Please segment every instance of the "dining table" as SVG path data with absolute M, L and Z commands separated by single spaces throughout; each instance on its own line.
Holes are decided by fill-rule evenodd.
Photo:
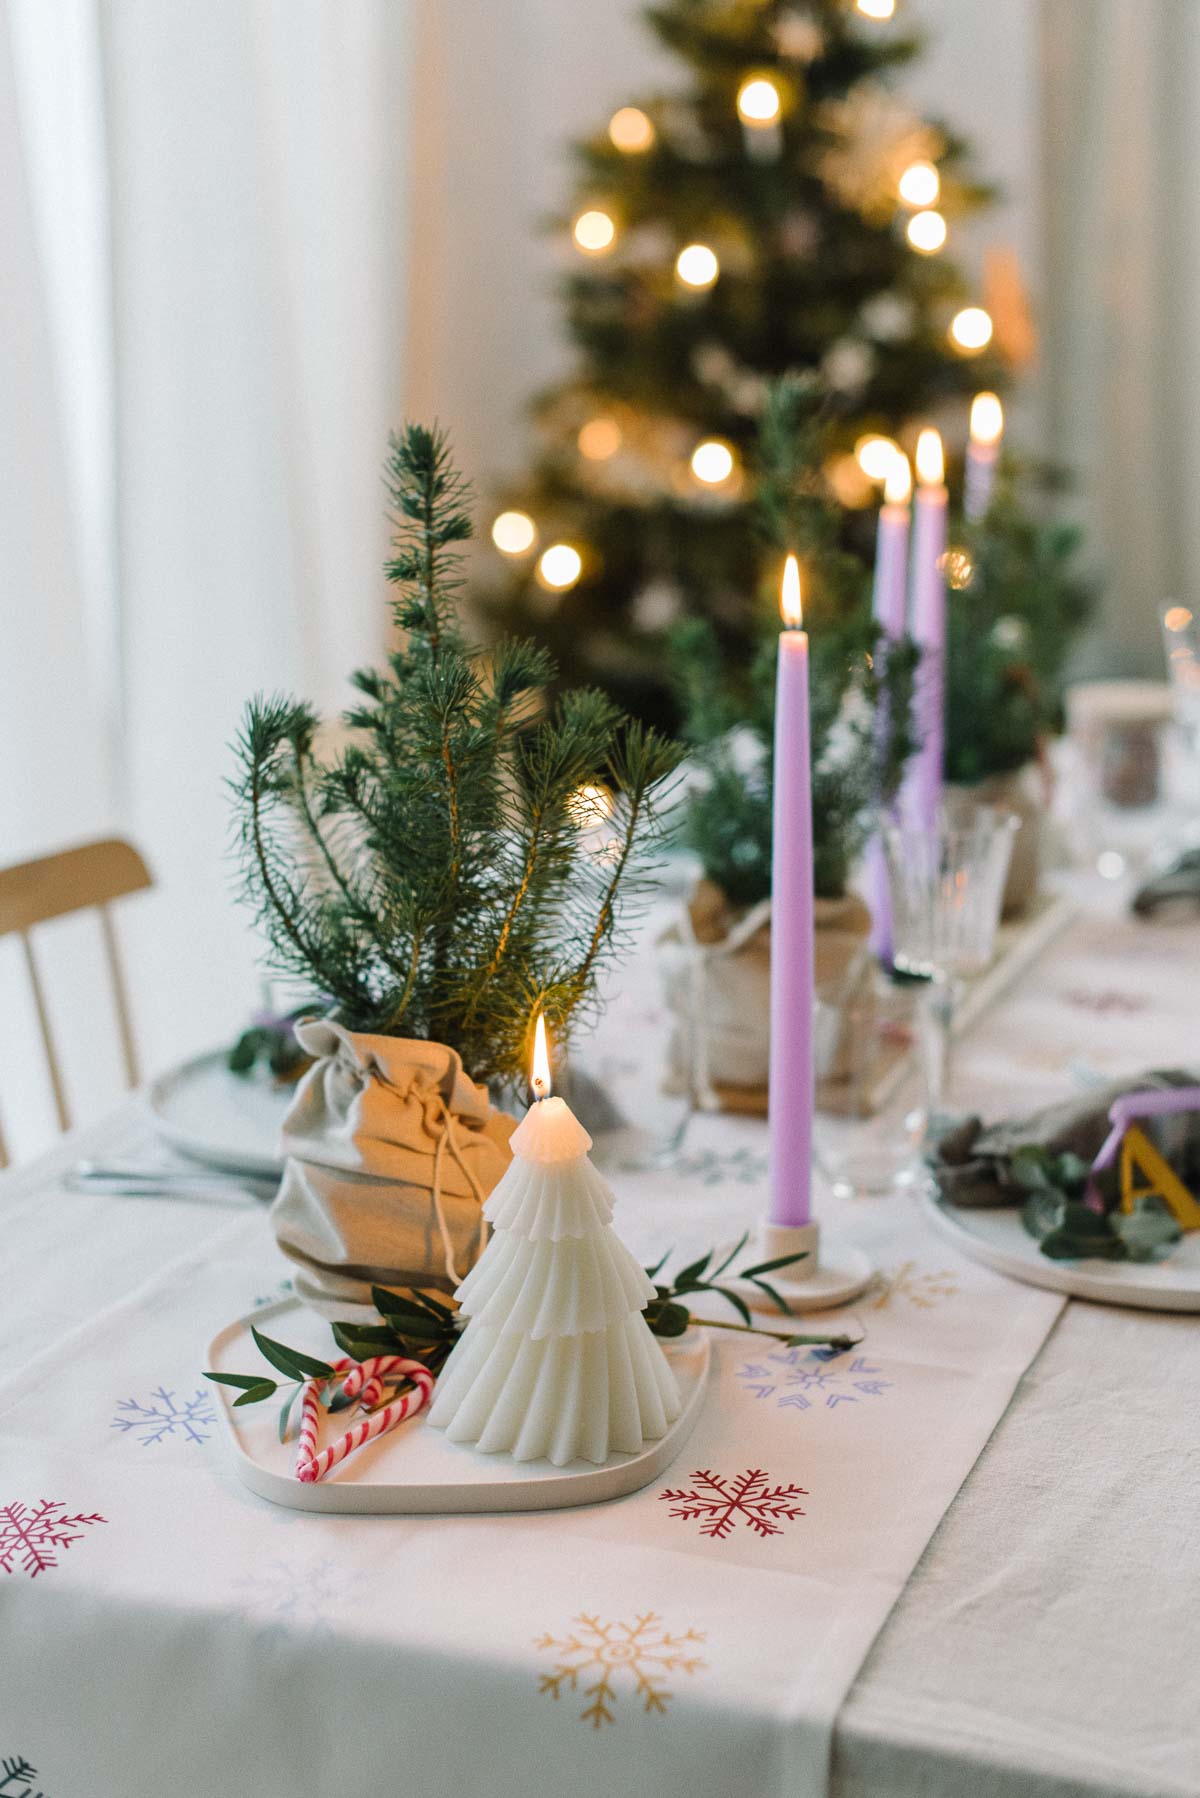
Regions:
M 0 1798 L 162 1798 L 240 1792 L 259 1798 L 438 1798 L 637 1794 L 686 1798 L 1188 1798 L 1200 1793 L 1200 1460 L 1197 1452 L 1200 1328 L 1194 1315 L 1086 1302 L 997 1273 L 938 1232 L 921 1188 L 840 1199 L 818 1180 L 817 1216 L 872 1260 L 865 1294 L 802 1325 L 854 1337 L 841 1354 L 716 1327 L 703 1408 L 676 1461 L 646 1487 L 602 1504 L 511 1513 L 365 1515 L 297 1510 L 255 1494 L 238 1478 L 224 1397 L 205 1377 L 211 1341 L 231 1320 L 288 1307 L 289 1266 L 275 1246 L 261 1190 L 232 1182 L 159 1193 L 89 1188 L 71 1176 L 81 1161 L 187 1168 L 162 1146 L 144 1093 L 0 1178 Z M 1068 883 L 1066 924 L 974 1022 L 957 1047 L 952 1099 L 987 1118 L 1018 1114 L 1078 1092 L 1082 1082 L 1200 1064 L 1200 920 L 1132 917 L 1125 887 L 1089 876 Z M 676 1267 L 757 1228 L 766 1202 L 766 1124 L 756 1117 L 700 1113 L 670 1154 L 595 1153 L 616 1195 L 616 1228 L 641 1259 Z M 658 1087 L 666 1028 L 651 928 L 619 971 L 579 1063 L 618 1112 L 644 1110 Z M 892 1097 L 897 1131 L 912 1091 Z

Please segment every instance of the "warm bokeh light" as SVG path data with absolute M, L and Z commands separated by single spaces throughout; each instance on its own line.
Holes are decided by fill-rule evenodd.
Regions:
M 614 419 L 607 417 L 597 417 L 586 422 L 578 432 L 577 445 L 580 453 L 586 460 L 599 461 L 607 460 L 616 454 L 621 447 L 623 436 L 620 426 Z
M 960 548 L 950 547 L 938 558 L 938 568 L 950 588 L 956 591 L 964 590 L 970 585 L 974 572 L 974 565 L 968 553 Z
M 704 289 L 712 286 L 720 273 L 718 257 L 710 247 L 701 243 L 693 243 L 681 250 L 675 263 L 675 273 L 680 282 L 692 289 Z
M 780 593 L 780 610 L 785 626 L 789 629 L 801 629 L 803 620 L 801 582 L 798 560 L 794 554 L 789 554 L 785 560 Z
M 596 784 L 584 784 L 575 791 L 568 803 L 568 808 L 573 820 L 581 830 L 596 828 L 608 822 L 613 812 L 612 795 L 606 787 Z
M 541 1100 L 549 1096 L 551 1089 L 551 1079 L 546 1028 L 543 1014 L 539 1011 L 535 1026 L 531 1076 L 531 1084 L 536 1100 Z
M 951 340 L 959 349 L 969 353 L 975 353 L 985 348 L 992 338 L 993 324 L 991 317 L 982 307 L 967 307 L 960 311 L 952 321 L 949 333 Z
M 872 20 L 885 21 L 893 17 L 895 9 L 895 0 L 857 0 L 857 7 L 859 12 Z
M 700 443 L 693 452 L 690 464 L 694 478 L 705 485 L 718 486 L 727 481 L 734 471 L 735 459 L 731 446 L 719 439 L 709 439 Z
M 915 458 L 918 479 L 924 486 L 940 486 L 944 480 L 944 454 L 941 436 L 935 428 L 927 427 L 921 430 L 918 436 Z
M 906 204 L 915 208 L 933 207 L 939 196 L 940 188 L 940 178 L 937 168 L 930 161 L 918 160 L 909 165 L 900 176 L 898 187 L 900 197 Z
M 906 505 L 910 498 L 912 487 L 912 472 L 908 457 L 899 450 L 893 459 L 885 477 L 884 490 L 885 502 L 890 505 Z
M 1177 605 L 1169 608 L 1163 615 L 1163 622 L 1166 629 L 1172 632 L 1179 632 L 1184 630 L 1191 624 L 1193 615 L 1187 607 Z
M 997 444 L 1003 434 L 1004 418 L 1001 401 L 996 394 L 984 391 L 977 394 L 973 399 L 970 411 L 970 437 L 974 443 L 987 447 Z
M 533 519 L 521 511 L 504 511 L 494 519 L 491 531 L 493 543 L 503 554 L 516 556 L 523 554 L 532 548 L 536 540 L 537 532 Z
M 854 454 L 859 466 L 865 475 L 873 481 L 885 481 L 895 459 L 903 453 L 895 441 L 885 436 L 874 434 L 869 434 L 859 438 L 855 445 Z
M 576 245 L 582 250 L 591 254 L 602 254 L 612 247 L 616 236 L 616 227 L 611 215 L 600 209 L 590 209 L 577 216 L 573 226 L 573 235 Z
M 780 118 L 781 104 L 779 92 L 773 82 L 764 76 L 756 76 L 743 81 L 737 95 L 737 112 L 743 123 L 753 126 L 763 126 L 775 123 Z
M 538 564 L 538 574 L 543 584 L 552 589 L 561 591 L 571 588 L 578 580 L 582 571 L 582 558 L 574 547 L 565 543 L 557 543 L 548 547 L 543 553 Z
M 914 214 L 907 224 L 906 234 L 910 245 L 923 254 L 934 254 L 944 246 L 947 238 L 947 224 L 942 214 L 935 210 L 924 210 Z
M 612 116 L 609 125 L 609 137 L 614 146 L 622 152 L 634 154 L 644 152 L 653 146 L 656 135 L 654 125 L 648 116 L 638 108 L 630 106 L 621 108 Z

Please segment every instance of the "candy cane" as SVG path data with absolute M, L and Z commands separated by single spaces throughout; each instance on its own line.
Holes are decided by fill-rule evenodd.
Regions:
M 300 1477 L 302 1468 L 311 1462 L 315 1456 L 321 1407 L 319 1395 L 326 1380 L 322 1377 L 306 1382 L 302 1390 L 295 1465 L 296 1474 Z M 332 1364 L 335 1375 L 351 1368 L 355 1365 L 349 1357 L 345 1357 Z
M 349 1398 L 360 1397 L 363 1408 L 369 1410 L 378 1404 L 383 1396 L 383 1385 L 381 1377 L 409 1365 L 405 1357 L 394 1355 L 382 1355 L 369 1358 L 350 1370 L 343 1384 L 344 1393 Z
M 433 1377 L 425 1366 L 418 1362 L 401 1360 L 397 1368 L 413 1380 L 414 1387 L 386 1406 L 358 1423 L 340 1439 L 296 1469 L 298 1479 L 304 1483 L 312 1483 L 319 1480 L 335 1466 L 361 1446 L 395 1427 L 422 1408 L 427 1403 L 433 1388 Z

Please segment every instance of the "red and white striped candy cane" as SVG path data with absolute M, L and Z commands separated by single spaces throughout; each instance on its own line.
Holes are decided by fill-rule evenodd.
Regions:
M 433 1386 L 433 1377 L 425 1366 L 419 1362 L 400 1360 L 397 1371 L 402 1371 L 414 1381 L 414 1387 L 371 1416 L 362 1420 L 343 1436 L 304 1464 L 297 1466 L 297 1478 L 304 1483 L 312 1483 L 319 1480 L 335 1466 L 363 1445 L 395 1427 L 422 1408 L 428 1402 Z
M 411 1364 L 405 1357 L 396 1355 L 382 1355 L 367 1359 L 351 1369 L 343 1383 L 343 1391 L 348 1398 L 360 1397 L 363 1408 L 370 1410 L 382 1400 L 384 1390 L 381 1376 L 397 1371 L 402 1371 Z
M 317 1441 L 321 1408 L 319 1395 L 325 1382 L 324 1377 L 305 1382 L 300 1401 L 300 1413 L 295 1464 L 295 1472 L 299 1477 L 303 1467 L 312 1461 L 317 1451 Z M 332 1364 L 335 1374 L 353 1368 L 354 1364 L 348 1356 Z

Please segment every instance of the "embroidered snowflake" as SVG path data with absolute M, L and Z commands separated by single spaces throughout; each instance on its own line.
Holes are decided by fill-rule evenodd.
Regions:
M 13 1574 L 19 1567 L 35 1579 L 40 1572 L 57 1565 L 57 1550 L 67 1548 L 82 1538 L 82 1530 L 106 1519 L 99 1514 L 63 1515 L 62 1501 L 43 1500 L 31 1509 L 18 1501 L 0 1507 L 0 1571 Z
M 335 1630 L 335 1614 L 345 1606 L 346 1600 L 364 1584 L 364 1572 L 321 1557 L 277 1557 L 261 1562 L 250 1576 L 239 1584 L 239 1599 L 243 1608 L 257 1623 L 263 1639 L 281 1639 L 287 1635 L 332 1640 Z
M 21 1756 L 0 1758 L 0 1798 L 44 1798 L 44 1794 L 33 1791 L 33 1782 L 36 1777 L 36 1769 Z
M 1091 1012 L 1101 1017 L 1137 1014 L 1148 1009 L 1150 1001 L 1144 994 L 1127 992 L 1117 989 L 1106 989 L 1095 991 L 1085 988 L 1065 990 L 1060 994 L 1062 1001 L 1073 1008 Z
M 943 1299 L 957 1295 L 959 1289 L 954 1275 L 948 1270 L 921 1270 L 915 1261 L 907 1260 L 891 1273 L 881 1271 L 876 1274 L 868 1293 L 873 1309 L 886 1309 L 893 1298 L 904 1298 L 918 1308 L 932 1308 Z
M 797 1499 L 808 1495 L 805 1489 L 794 1485 L 768 1487 L 769 1474 L 761 1470 L 752 1470 L 726 1481 L 710 1470 L 699 1470 L 690 1475 L 698 1490 L 665 1490 L 658 1498 L 671 1504 L 670 1516 L 688 1520 L 701 1519 L 700 1535 L 720 1539 L 731 1533 L 739 1516 L 747 1527 L 762 1537 L 783 1533 L 781 1520 L 792 1520 L 805 1514 Z
M 743 1146 L 734 1150 L 722 1152 L 709 1149 L 699 1150 L 680 1158 L 676 1170 L 684 1176 L 694 1178 L 707 1187 L 722 1184 L 759 1185 L 767 1172 L 767 1156 Z
M 565 1691 L 578 1692 L 590 1701 L 579 1714 L 597 1729 L 604 1723 L 614 1723 L 619 1676 L 628 1675 L 645 1712 L 663 1714 L 671 1695 L 666 1676 L 682 1673 L 692 1675 L 706 1664 L 693 1653 L 693 1646 L 706 1640 L 703 1634 L 691 1629 L 677 1636 L 667 1632 L 655 1612 L 639 1614 L 633 1623 L 611 1622 L 585 1614 L 573 1618 L 574 1632 L 560 1639 L 547 1633 L 535 1643 L 538 1649 L 556 1656 L 554 1671 L 540 1675 L 539 1691 L 558 1699 Z
M 177 1434 L 188 1441 L 202 1443 L 208 1440 L 209 1430 L 216 1420 L 212 1399 L 208 1391 L 199 1388 L 189 1399 L 177 1401 L 174 1392 L 160 1386 L 150 1394 L 150 1398 L 144 1405 L 132 1398 L 117 1401 L 118 1416 L 112 1420 L 111 1427 L 132 1436 L 143 1446 L 160 1442 Z
M 803 1411 L 816 1407 L 834 1410 L 842 1405 L 880 1396 L 894 1383 L 880 1378 L 880 1369 L 860 1355 L 843 1364 L 837 1351 L 785 1349 L 744 1364 L 738 1370 L 738 1378 L 744 1382 L 747 1390 L 755 1399 L 773 1401 L 776 1407 Z

